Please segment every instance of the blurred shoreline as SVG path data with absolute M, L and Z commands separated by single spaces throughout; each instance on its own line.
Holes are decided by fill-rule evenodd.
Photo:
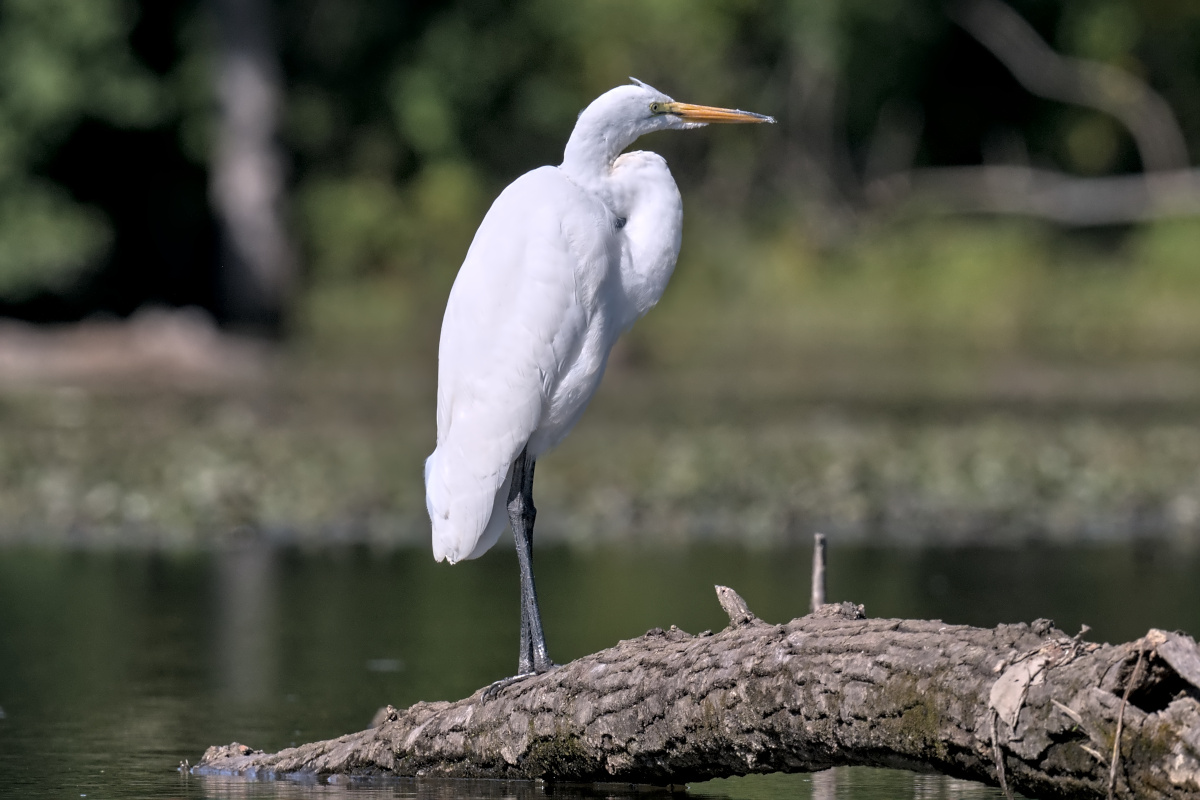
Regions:
M 78 323 L 40 326 L 0 317 L 0 391 L 11 391 L 23 387 L 53 387 L 85 385 L 93 388 L 135 386 L 144 391 L 155 387 L 193 389 L 251 383 L 263 379 L 272 352 L 263 342 L 221 332 L 208 313 L 196 308 L 173 309 L 149 306 L 126 319 L 111 317 L 93 317 Z
M 746 344 L 741 362 L 714 355 L 715 365 L 664 364 L 632 342 L 617 351 L 599 394 L 572 437 L 539 470 L 539 542 L 568 544 L 730 542 L 753 547 L 804 546 L 816 529 L 852 543 L 972 545 L 1153 541 L 1194 550 L 1200 536 L 1200 361 L 1184 358 L 1075 359 L 920 350 L 838 351 L 777 343 L 769 355 Z M 433 442 L 433 366 L 370 349 L 268 345 L 229 336 L 182 312 L 157 312 L 122 323 L 87 323 L 44 333 L 15 328 L 0 330 L 0 545 L 183 548 L 256 540 L 301 546 L 352 543 L 388 548 L 426 543 L 421 465 Z M 53 352 L 39 374 L 29 356 L 13 356 L 14 340 L 30 354 Z

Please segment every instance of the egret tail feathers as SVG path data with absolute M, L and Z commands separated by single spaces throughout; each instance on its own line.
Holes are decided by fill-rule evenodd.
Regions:
M 432 526 L 432 544 L 435 561 L 445 560 L 452 564 L 481 556 L 497 542 L 507 524 L 507 497 L 511 480 L 511 460 L 495 473 L 480 477 L 451 462 L 455 460 L 440 447 L 425 461 L 426 503 Z

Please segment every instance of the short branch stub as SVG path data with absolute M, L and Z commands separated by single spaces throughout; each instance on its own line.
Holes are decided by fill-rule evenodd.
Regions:
M 750 611 L 746 602 L 740 595 L 729 587 L 717 585 L 715 589 L 720 604 L 729 617 L 731 626 L 735 628 L 756 621 L 756 616 Z

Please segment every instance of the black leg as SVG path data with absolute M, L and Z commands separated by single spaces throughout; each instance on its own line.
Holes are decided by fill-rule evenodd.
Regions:
M 554 666 L 547 654 L 545 641 L 532 570 L 532 548 L 533 530 L 536 514 L 532 496 L 534 469 L 534 460 L 523 450 L 515 463 L 508 501 L 508 511 L 516 545 L 520 572 L 521 594 L 521 627 L 518 675 L 544 672 Z

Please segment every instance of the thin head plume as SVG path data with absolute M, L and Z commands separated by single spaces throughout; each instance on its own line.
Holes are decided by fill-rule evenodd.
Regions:
M 640 80 L 635 77 L 630 76 L 629 79 L 633 84 L 653 92 L 660 94 L 662 94 L 661 92 L 648 84 Z

